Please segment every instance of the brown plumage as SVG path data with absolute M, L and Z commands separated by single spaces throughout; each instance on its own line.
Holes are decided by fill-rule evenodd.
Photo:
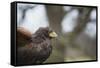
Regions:
M 17 31 L 17 37 L 19 38 L 17 41 L 18 45 L 17 46 L 17 64 L 20 65 L 35 64 L 40 64 L 44 62 L 50 55 L 52 51 L 51 40 L 52 38 L 57 36 L 54 32 L 47 27 L 48 28 L 40 28 L 33 34 L 32 34 L 26 30 L 22 29 L 23 30 L 19 29 Z M 23 41 L 21 40 L 20 39 L 23 39 Z M 21 38 L 22 37 L 24 38 Z

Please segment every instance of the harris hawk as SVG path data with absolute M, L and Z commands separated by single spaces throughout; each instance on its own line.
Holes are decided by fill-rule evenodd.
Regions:
M 53 31 L 50 29 L 48 28 L 50 27 L 44 27 L 46 28 L 42 27 L 40 28 L 33 34 L 28 30 L 22 27 L 18 27 L 17 30 L 17 60 L 16 60 L 18 65 L 26 65 L 39 64 L 43 63 L 50 55 L 52 52 L 51 39 L 57 37 L 57 34 Z

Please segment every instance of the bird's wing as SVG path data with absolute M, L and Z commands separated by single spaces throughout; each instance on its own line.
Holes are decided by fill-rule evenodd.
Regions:
M 22 46 L 26 44 L 31 38 L 32 37 L 32 33 L 28 30 L 23 27 L 18 27 L 17 30 L 17 46 Z
M 28 44 L 24 47 L 17 48 L 19 49 L 17 50 L 18 52 L 17 51 L 18 55 L 17 58 L 18 56 L 17 60 L 18 58 L 18 63 L 23 64 L 33 64 L 34 62 L 34 64 L 38 63 L 42 63 L 43 62 L 49 57 L 51 52 L 51 48 L 49 40 L 44 41 L 43 43 L 33 44 L 35 43 L 30 43 Z
M 35 60 L 37 55 L 36 48 L 34 47 L 33 50 L 32 49 L 31 47 L 28 47 L 28 46 L 31 46 L 31 43 L 26 45 L 26 46 L 18 48 L 18 50 L 17 50 L 17 64 L 24 64 L 25 65 L 25 64 L 32 64 L 32 63 L 35 63 Z M 33 50 L 34 50 L 34 51 Z

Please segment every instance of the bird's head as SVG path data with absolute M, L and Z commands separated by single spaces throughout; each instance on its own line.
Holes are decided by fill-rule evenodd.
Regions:
M 51 29 L 48 27 L 40 27 L 36 32 L 35 34 L 39 35 L 43 37 L 50 38 L 51 39 L 57 37 L 56 31 L 55 33 L 52 29 Z

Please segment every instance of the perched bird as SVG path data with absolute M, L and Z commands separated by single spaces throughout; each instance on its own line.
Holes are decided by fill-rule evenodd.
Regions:
M 18 28 L 17 31 L 17 39 L 18 37 L 17 44 L 18 42 L 17 47 L 17 60 L 16 60 L 18 65 L 25 65 L 36 64 L 40 64 L 44 62 L 50 55 L 52 51 L 51 40 L 53 38 L 57 37 L 57 34 L 53 31 L 47 27 L 45 28 L 42 27 L 40 28 L 33 34 L 27 30 L 23 28 Z

